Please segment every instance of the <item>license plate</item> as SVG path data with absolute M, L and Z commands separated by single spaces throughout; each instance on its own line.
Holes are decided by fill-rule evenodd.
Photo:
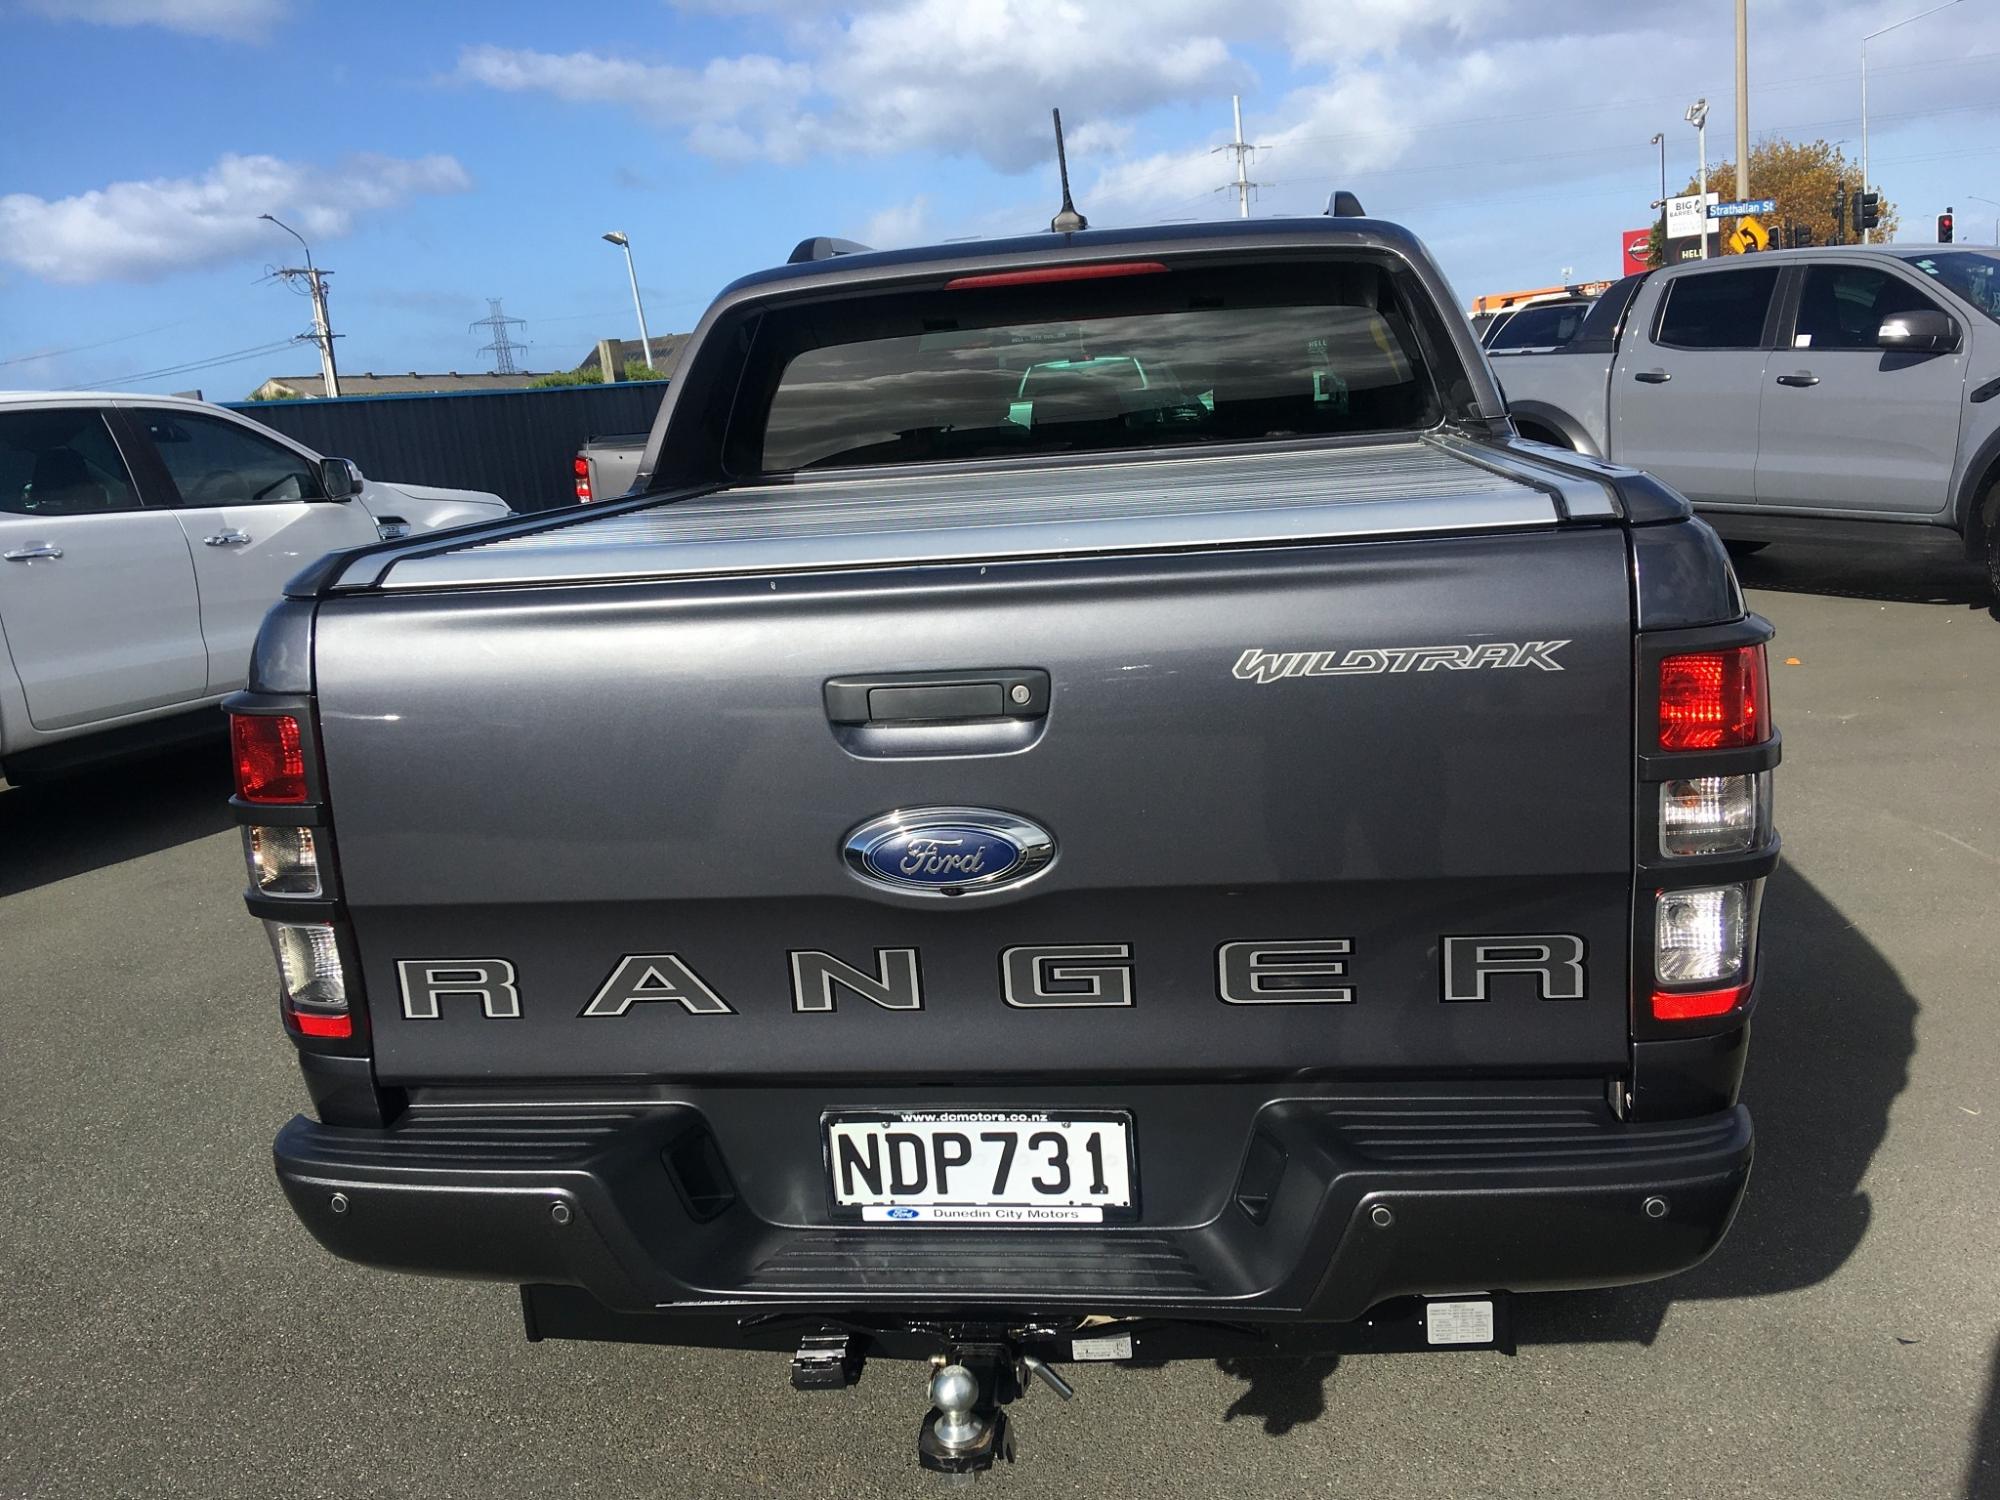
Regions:
M 828 1114 L 823 1120 L 832 1205 L 836 1217 L 883 1223 L 1095 1223 L 1133 1217 L 1135 1179 L 1129 1115 L 1114 1113 L 971 1111 Z

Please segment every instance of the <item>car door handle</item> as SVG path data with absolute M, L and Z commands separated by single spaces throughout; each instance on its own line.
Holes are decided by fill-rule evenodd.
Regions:
M 0 556 L 9 561 L 30 562 L 37 560 L 58 560 L 64 556 L 63 549 L 52 544 L 40 543 L 6 552 Z
M 249 534 L 237 529 L 229 529 L 203 538 L 205 545 L 216 547 L 248 544 L 253 540 Z
M 1636 372 L 1633 378 L 1638 382 L 1653 384 L 1663 384 L 1671 380 L 1671 374 L 1663 370 L 1647 370 Z
M 1814 386 L 1819 383 L 1819 377 L 1810 373 L 1801 371 L 1796 373 L 1776 376 L 1776 383 L 1787 386 L 1802 388 Z
M 829 719 L 836 724 L 904 725 L 947 721 L 1040 719 L 1049 712 L 1050 675 L 1041 669 L 985 669 L 970 671 L 897 673 L 874 677 L 837 677 L 824 683 L 824 699 Z

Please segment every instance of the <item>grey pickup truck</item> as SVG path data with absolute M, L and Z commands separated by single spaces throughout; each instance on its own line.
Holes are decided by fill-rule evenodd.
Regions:
M 1559 349 L 1509 357 L 1494 366 L 1521 435 L 1645 469 L 1684 493 L 1726 536 L 1750 545 L 1804 535 L 1880 542 L 1887 522 L 1956 532 L 1968 557 L 1983 561 L 2000 593 L 2000 401 L 2000 253 L 1966 246 L 1825 247 L 1690 263 L 1616 282 L 1592 308 L 1575 338 Z
M 1336 216 L 1016 239 L 800 260 L 728 286 L 704 317 L 649 439 L 647 492 L 615 503 L 346 553 L 300 575 L 264 625 L 249 689 L 229 703 L 253 914 L 267 924 L 313 1113 L 282 1128 L 276 1171 L 297 1216 L 331 1252 L 372 1266 L 518 1284 L 528 1336 L 782 1350 L 799 1387 L 843 1386 L 869 1358 L 922 1361 L 928 1385 L 918 1456 L 932 1470 L 973 1473 L 1012 1452 L 1007 1404 L 1077 1360 L 1507 1347 L 1510 1294 L 1631 1283 L 1691 1267 L 1717 1246 L 1747 1184 L 1753 1135 L 1737 1097 L 1756 982 L 1760 893 L 1777 860 L 1765 643 L 1713 531 L 1653 477 L 1518 441 L 1474 336 L 1418 240 L 1388 222 Z
M 575 499 L 584 504 L 620 498 L 633 488 L 645 450 L 647 433 L 592 437 L 578 451 L 573 461 Z

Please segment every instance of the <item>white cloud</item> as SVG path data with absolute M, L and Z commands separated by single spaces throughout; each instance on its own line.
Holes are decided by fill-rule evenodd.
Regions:
M 463 167 L 450 155 L 407 159 L 356 155 L 328 168 L 262 155 L 226 155 L 199 177 L 126 181 L 53 201 L 22 193 L 0 195 L 0 259 L 47 281 L 72 284 L 151 280 L 175 271 L 259 255 L 280 259 L 290 256 L 292 241 L 257 216 L 267 212 L 282 218 L 310 240 L 331 240 L 350 234 L 358 217 L 389 209 L 415 196 L 463 192 L 472 184 Z
M 1155 0 L 1146 6 L 1087 4 L 1080 0 L 894 0 L 829 19 L 818 0 L 725 0 L 720 9 L 781 12 L 780 23 L 769 28 L 797 57 L 758 53 L 712 60 L 702 68 L 629 61 L 586 51 L 564 55 L 475 45 L 460 55 L 457 78 L 508 91 L 537 91 L 574 103 L 621 103 L 659 124 L 682 128 L 692 149 L 720 158 L 795 161 L 820 153 L 879 155 L 915 149 L 978 155 L 1002 170 L 1018 171 L 1050 155 L 1049 107 L 1067 102 L 1079 144 L 1110 144 L 1131 116 L 1163 104 L 1214 96 L 1251 78 L 1210 25 L 1214 8 L 1200 0 Z
M 884 208 L 869 218 L 860 233 L 860 240 L 874 249 L 898 248 L 922 242 L 930 216 L 930 199 L 928 194 L 919 194 L 905 202 Z
M 154 26 L 191 34 L 233 40 L 262 40 L 287 9 L 284 0 L 26 0 L 30 8 L 50 18 L 121 27 Z
M 622 105 L 657 123 L 704 133 L 708 152 L 718 156 L 785 155 L 774 140 L 764 151 L 734 123 L 743 116 L 781 115 L 786 106 L 809 86 L 809 69 L 761 54 L 713 59 L 700 69 L 639 62 L 587 52 L 556 54 L 476 45 L 462 51 L 455 76 L 460 80 L 508 92 L 541 92 L 574 103 Z
M 1433 218 L 1440 207 L 1493 214 L 1493 235 L 1551 243 L 1606 214 L 1636 223 L 1659 188 L 1651 133 L 1665 131 L 1673 186 L 1692 176 L 1695 141 L 1680 112 L 1699 93 L 1712 99 L 1711 159 L 1729 155 L 1733 74 L 1728 10 L 1683 12 L 1579 0 L 1146 0 L 672 0 L 678 10 L 717 15 L 755 39 L 755 52 L 706 61 L 632 61 L 605 48 L 566 55 L 469 47 L 458 62 L 461 80 L 595 106 L 616 102 L 706 156 L 735 161 L 851 160 L 902 153 L 978 159 L 1007 174 L 1049 166 L 1049 106 L 1063 106 L 1079 206 L 1099 225 L 1233 212 L 1227 139 L 1229 93 L 1243 92 L 1247 136 L 1262 146 L 1250 174 L 1264 185 L 1253 212 L 1318 212 L 1334 187 L 1349 187 L 1385 215 Z M 1858 143 L 1855 38 L 1882 21 L 1881 0 L 1761 0 L 1751 17 L 1752 131 Z M 1978 57 L 2000 51 L 2000 31 L 1989 10 L 1966 4 L 1881 36 L 1870 53 L 1877 127 L 1942 112 L 1965 126 L 1970 158 L 2000 111 Z M 1021 223 L 1021 203 L 945 210 L 955 195 L 938 187 L 921 232 L 945 235 L 983 227 L 1003 208 Z M 1036 177 L 1027 221 L 1040 221 L 1051 175 Z M 908 204 L 883 212 L 890 228 L 909 225 Z

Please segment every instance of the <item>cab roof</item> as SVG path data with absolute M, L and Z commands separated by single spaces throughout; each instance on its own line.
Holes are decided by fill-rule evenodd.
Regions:
M 1318 215 L 1079 231 L 1067 234 L 1046 232 L 989 240 L 970 240 L 889 250 L 858 251 L 776 266 L 740 277 L 721 291 L 718 302 L 746 292 L 780 290 L 790 283 L 893 279 L 921 272 L 925 267 L 955 271 L 977 265 L 1046 264 L 1144 254 L 1170 254 L 1195 249 L 1324 240 L 1332 245 L 1390 250 L 1421 257 L 1419 240 L 1400 224 L 1364 217 Z

